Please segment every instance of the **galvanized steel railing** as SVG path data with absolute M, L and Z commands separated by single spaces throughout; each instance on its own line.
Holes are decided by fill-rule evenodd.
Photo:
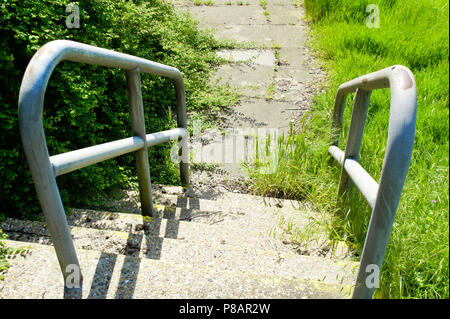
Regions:
M 179 156 L 181 181 L 189 185 L 189 175 L 186 107 L 184 82 L 181 73 L 175 68 L 140 58 L 76 42 L 64 40 L 57 40 L 46 44 L 36 52 L 26 69 L 21 85 L 19 97 L 19 122 L 22 141 L 34 183 L 65 281 L 68 275 L 75 269 L 80 269 L 55 177 L 129 152 L 136 152 L 136 161 L 142 210 L 144 215 L 152 215 L 153 210 L 151 186 L 147 147 L 178 139 L 180 148 Z M 53 156 L 49 155 L 43 128 L 43 101 L 48 81 L 56 65 L 63 60 L 125 69 L 133 137 L 89 147 Z M 177 120 L 178 128 L 146 135 L 141 88 L 140 71 L 173 79 L 175 85 Z M 81 270 L 79 276 L 81 281 Z
M 365 241 L 355 288 L 353 294 L 353 298 L 371 298 L 375 289 L 373 285 L 367 286 L 368 276 L 373 274 L 368 272 L 368 265 L 375 265 L 380 269 L 398 206 L 401 194 L 409 167 L 414 143 L 416 116 L 416 86 L 413 74 L 407 67 L 396 65 L 358 78 L 341 85 L 338 90 L 335 102 L 333 118 L 333 130 L 329 152 L 343 167 L 338 191 L 341 196 L 351 185 L 350 180 L 355 184 L 372 208 L 372 213 Z M 358 162 L 359 155 L 365 121 L 372 89 L 388 88 L 391 90 L 390 112 L 386 150 L 379 184 L 370 176 Z M 347 94 L 357 91 L 356 94 L 345 152 L 338 148 Z
M 180 72 L 175 68 L 121 53 L 67 40 L 56 40 L 45 45 L 34 55 L 25 72 L 19 93 L 19 122 L 22 141 L 34 183 L 65 281 L 75 265 L 79 270 L 79 264 L 57 185 L 56 177 L 93 164 L 131 152 L 136 152 L 136 161 L 142 210 L 144 215 L 153 215 L 152 195 L 147 148 L 165 142 L 178 139 L 180 148 L 180 173 L 182 182 L 189 185 L 188 140 L 184 82 Z M 373 210 L 364 246 L 353 298 L 371 298 L 375 288 L 366 286 L 367 265 L 376 265 L 380 269 L 411 159 L 415 132 L 416 110 L 416 84 L 411 71 L 405 67 L 397 65 L 358 78 L 343 84 L 339 87 L 336 98 L 333 117 L 333 131 L 329 153 L 343 166 L 339 189 L 340 196 L 349 188 L 352 181 L 361 192 Z M 48 81 L 56 65 L 63 60 L 125 69 L 126 75 L 133 137 L 52 156 L 49 155 L 43 128 L 42 116 L 44 96 Z M 379 185 L 358 163 L 361 141 L 372 89 L 391 88 L 391 104 L 386 151 Z M 148 73 L 170 78 L 174 81 L 176 95 L 178 128 L 146 135 L 140 79 L 140 72 Z M 347 94 L 356 91 L 346 150 L 342 151 L 338 146 Z

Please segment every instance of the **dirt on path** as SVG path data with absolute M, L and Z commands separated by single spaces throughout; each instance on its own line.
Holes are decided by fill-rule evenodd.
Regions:
M 248 0 L 244 1 L 230 0 L 173 0 L 174 4 L 178 10 L 188 12 L 199 21 L 199 28 L 213 29 L 215 37 L 219 40 L 230 40 L 237 43 L 237 49 L 218 50 L 217 54 L 229 62 L 216 70 L 211 80 L 215 83 L 228 84 L 238 92 L 241 100 L 238 104 L 224 109 L 218 116 L 219 129 L 223 137 L 221 141 L 213 137 L 207 132 L 201 132 L 203 151 L 200 165 L 192 165 L 192 184 L 197 189 L 211 190 L 211 188 L 222 188 L 233 191 L 246 192 L 245 181 L 248 175 L 243 171 L 241 163 L 244 159 L 235 154 L 232 160 L 224 160 L 230 153 L 239 153 L 236 149 L 236 140 L 231 147 L 224 142 L 227 134 L 235 135 L 243 134 L 247 144 L 248 132 L 256 128 L 270 132 L 284 133 L 289 131 L 290 123 L 298 121 L 309 108 L 311 100 L 324 76 L 323 70 L 317 67 L 306 46 L 308 34 L 308 26 L 304 19 L 304 10 L 301 6 L 295 5 L 293 0 Z M 218 149 L 222 149 L 221 161 L 206 160 L 216 165 L 204 165 L 205 156 L 217 156 Z M 208 143 L 209 151 L 203 148 Z

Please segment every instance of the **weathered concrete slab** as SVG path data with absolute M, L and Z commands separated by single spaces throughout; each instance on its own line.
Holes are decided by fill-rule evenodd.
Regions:
M 309 70 L 305 70 L 307 54 L 305 50 L 305 48 L 301 47 L 296 48 L 290 47 L 283 47 L 278 49 L 277 49 L 280 56 L 280 60 L 283 66 L 284 67 L 288 67 L 294 69 L 301 69 L 306 71 L 307 72 Z
M 291 102 L 291 108 L 297 107 L 298 101 L 301 101 L 302 93 L 305 87 L 305 84 L 297 82 L 289 77 L 275 77 L 275 90 L 273 96 L 274 99 L 280 101 Z
M 289 123 L 293 116 L 292 112 L 296 112 L 287 109 L 292 108 L 292 104 L 287 102 L 269 101 L 262 99 L 258 99 L 250 98 L 250 99 L 242 101 L 239 105 L 235 107 L 234 112 L 226 113 L 226 111 L 221 119 L 224 123 L 224 127 L 228 127 L 247 128 L 256 127 L 279 128 L 281 131 L 289 129 Z
M 130 230 L 126 232 L 80 227 L 70 227 L 76 250 L 85 249 L 111 254 L 121 254 L 129 256 L 153 259 L 162 261 L 188 265 L 205 265 L 213 267 L 217 270 L 233 269 L 238 271 L 285 276 L 289 278 L 294 277 L 309 280 L 322 280 L 327 283 L 336 284 L 342 283 L 350 285 L 354 282 L 355 273 L 358 263 L 347 260 L 342 260 L 296 254 L 289 250 L 288 246 L 277 248 L 264 238 L 265 250 L 256 241 L 249 245 L 231 244 L 232 239 L 224 232 L 233 233 L 235 229 L 230 225 L 222 225 L 223 233 L 210 239 L 198 231 L 193 232 L 186 229 L 180 230 L 180 224 L 172 220 L 165 220 L 164 228 L 162 229 L 162 220 L 157 220 L 147 223 L 147 229 L 140 231 Z M 53 245 L 48 236 L 44 236 L 32 234 L 23 234 L 12 239 L 24 242 Z M 248 232 L 246 234 L 236 235 L 238 243 L 255 234 Z M 240 225 L 240 228 L 247 228 L 251 223 Z M 203 229 L 208 227 L 217 229 L 216 227 L 203 225 Z M 17 227 L 22 223 L 16 220 Z M 283 261 L 276 262 L 281 256 Z M 19 233 L 6 232 L 13 235 Z M 162 230 L 164 235 L 158 236 Z
M 300 47 L 304 46 L 306 38 L 303 28 L 301 26 L 293 25 L 270 25 L 267 24 L 263 25 L 219 25 L 213 26 L 216 32 L 215 37 L 218 39 L 233 39 L 239 42 L 246 43 L 253 43 L 257 45 L 263 45 L 270 48 L 271 46 L 276 45 L 287 48 L 291 47 Z
M 212 6 L 224 5 L 235 6 L 246 6 L 251 5 L 260 6 L 260 0 L 241 0 L 243 1 L 235 0 L 212 0 L 213 3 Z M 292 1 L 290 0 L 267 0 L 267 4 L 268 2 L 271 5 L 281 6 L 292 5 Z M 171 0 L 172 3 L 177 6 L 194 6 L 194 0 Z M 242 1 L 242 5 L 237 4 Z
M 309 91 L 309 85 L 313 78 L 313 74 L 310 74 L 308 70 L 306 70 L 304 66 L 298 68 L 293 68 L 281 66 L 275 74 L 274 78 L 275 84 L 275 88 L 273 96 L 275 100 L 287 101 L 292 102 L 292 107 L 306 107 Z
M 230 62 L 238 63 L 239 62 L 244 62 L 248 64 L 253 64 L 274 67 L 275 57 L 273 50 L 248 49 L 234 49 L 232 50 L 221 50 L 217 51 L 218 55 L 223 58 Z
M 307 66 L 303 65 L 296 68 L 284 66 L 282 64 L 274 74 L 275 78 L 291 78 L 293 82 L 304 84 L 308 83 L 313 80 L 314 74 L 314 72 L 309 70 Z
M 298 8 L 291 4 L 287 4 L 283 6 L 278 5 L 274 5 L 269 1 L 267 2 L 269 3 L 266 7 L 266 9 L 269 13 L 270 24 L 283 24 L 294 25 L 299 23 L 303 14 L 302 9 Z
M 260 25 L 266 23 L 266 19 L 263 13 L 263 9 L 259 6 L 195 6 L 191 7 L 186 7 L 185 11 L 189 12 L 193 17 L 201 21 L 199 25 L 212 25 L 210 26 L 219 25 Z
M 263 99 L 269 96 L 275 100 L 296 102 L 301 100 L 308 83 L 313 79 L 314 74 L 310 72 L 302 59 L 296 60 L 292 57 L 297 49 L 291 47 L 291 52 L 292 56 L 287 56 L 287 60 L 292 62 L 296 67 L 291 67 L 293 64 L 283 64 L 278 67 L 276 72 L 270 64 L 272 52 L 263 56 L 259 56 L 255 53 L 252 61 L 263 63 L 261 65 L 249 63 L 245 63 L 224 65 L 219 68 L 212 77 L 212 81 L 217 81 L 222 84 L 227 83 L 237 90 L 243 96 Z M 234 56 L 228 51 L 221 54 L 224 57 L 234 58 L 245 57 L 253 55 L 243 49 L 243 54 Z M 241 112 L 241 105 L 236 105 L 236 111 Z M 279 54 L 283 57 L 285 50 Z M 249 120 L 245 122 L 250 124 Z M 253 51 L 258 53 L 258 50 Z

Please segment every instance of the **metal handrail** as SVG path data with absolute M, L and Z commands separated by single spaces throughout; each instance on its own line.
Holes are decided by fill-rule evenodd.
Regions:
M 147 148 L 150 146 L 178 139 L 180 149 L 179 156 L 181 181 L 189 185 L 189 157 L 186 107 L 184 82 L 180 71 L 175 68 L 133 56 L 68 40 L 56 40 L 46 44 L 37 51 L 29 63 L 22 80 L 19 96 L 19 123 L 22 142 L 32 177 L 55 249 L 64 279 L 65 289 L 68 276 L 73 273 L 74 269 L 79 271 L 78 277 L 81 286 L 82 282 L 81 271 L 55 177 L 86 166 L 131 152 L 136 152 L 136 160 L 141 204 L 143 215 L 152 215 L 153 211 L 151 184 Z M 50 157 L 43 128 L 43 108 L 44 96 L 49 79 L 56 65 L 63 60 L 124 69 L 126 74 L 133 137 L 89 147 L 57 155 Z M 140 71 L 173 79 L 176 95 L 177 129 L 150 134 L 146 134 L 141 88 Z M 80 287 L 75 287 L 76 294 L 80 293 Z
M 338 194 L 342 195 L 351 185 L 350 180 L 354 183 L 372 208 L 372 213 L 365 241 L 355 287 L 352 298 L 372 298 L 375 289 L 373 285 L 368 286 L 366 280 L 374 274 L 368 272 L 368 266 L 375 265 L 380 269 L 393 224 L 411 159 L 414 141 L 417 103 L 416 86 L 413 74 L 407 67 L 396 65 L 382 70 L 359 77 L 343 84 L 339 87 L 335 101 L 333 119 L 331 145 L 327 151 L 342 165 L 342 170 Z M 370 98 L 371 90 L 388 87 L 391 91 L 390 112 L 386 150 L 379 184 L 372 178 L 358 162 L 361 142 Z M 347 95 L 356 91 L 356 94 L 345 152 L 338 148 L 339 141 Z

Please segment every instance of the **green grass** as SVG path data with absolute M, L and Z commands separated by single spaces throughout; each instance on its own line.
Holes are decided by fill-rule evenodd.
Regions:
M 204 5 L 206 6 L 210 6 L 214 5 L 214 1 L 210 0 L 194 0 L 193 4 L 196 6 L 200 6 Z
M 260 6 L 264 9 L 263 13 L 266 18 L 267 21 L 270 22 L 270 16 L 269 18 L 270 14 L 269 11 L 267 9 L 267 1 L 265 0 L 260 0 L 259 2 Z
M 280 141 L 278 166 L 274 174 L 261 175 L 249 168 L 249 172 L 254 182 L 253 191 L 262 194 L 308 200 L 320 211 L 334 216 L 330 223 L 318 218 L 315 222 L 316 226 L 325 227 L 335 239 L 344 240 L 354 246 L 356 253 L 361 252 L 371 212 L 370 208 L 358 191 L 353 189 L 341 199 L 336 198 L 340 172 L 339 165 L 331 165 L 327 153 L 333 104 L 338 86 L 342 83 L 362 75 L 396 64 L 404 65 L 412 70 L 417 84 L 417 118 L 415 142 L 411 163 L 382 267 L 380 281 L 380 288 L 376 290 L 375 298 L 449 298 L 449 292 L 449 172 L 449 11 L 448 0 L 377 1 L 380 11 L 380 28 L 368 28 L 365 22 L 369 13 L 364 11 L 369 1 L 357 1 L 305 0 L 304 4 L 309 19 L 312 23 L 312 37 L 309 44 L 316 52 L 329 77 L 326 90 L 315 97 L 313 106 L 297 135 L 292 133 Z M 390 90 L 376 90 L 372 94 L 361 150 L 361 164 L 375 179 L 379 179 L 384 156 L 389 112 Z M 344 150 L 353 101 L 353 95 L 348 101 L 344 117 L 345 121 L 340 146 Z
M 281 65 L 282 61 L 281 63 L 281 57 L 278 49 L 274 49 L 274 54 L 275 58 L 274 69 L 276 71 L 278 70 L 278 66 Z

